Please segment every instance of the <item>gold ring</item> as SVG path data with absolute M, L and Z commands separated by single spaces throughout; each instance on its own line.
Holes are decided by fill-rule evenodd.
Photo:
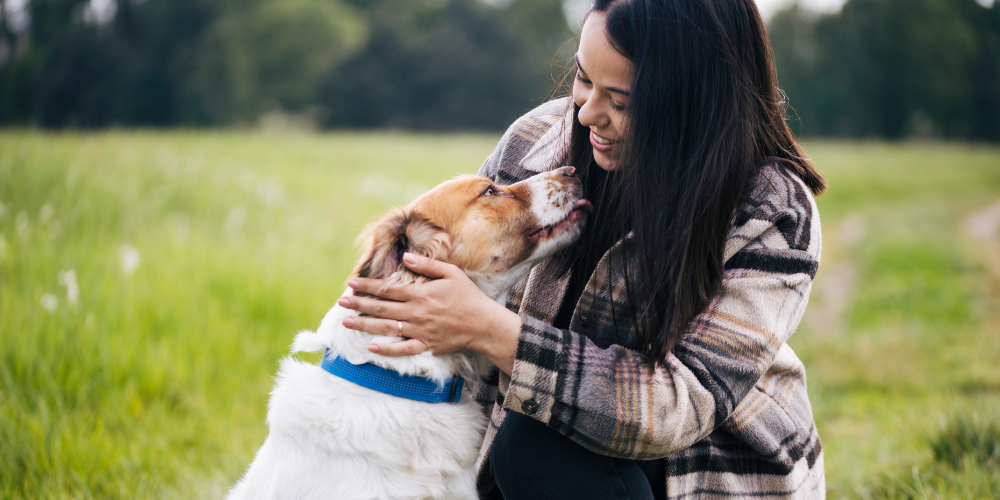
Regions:
M 398 327 L 398 335 L 399 337 L 403 337 L 403 330 L 402 332 L 403 325 L 401 321 L 397 321 Z

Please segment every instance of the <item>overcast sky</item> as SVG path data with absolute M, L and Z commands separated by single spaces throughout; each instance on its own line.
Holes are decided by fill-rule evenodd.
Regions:
M 581 20 L 591 4 L 591 0 L 563 0 L 564 10 L 571 25 L 575 25 Z M 818 12 L 837 12 L 847 0 L 799 0 L 800 4 L 805 8 Z M 765 20 L 778 11 L 794 2 L 796 0 L 755 0 Z M 489 3 L 497 5 L 509 4 L 511 0 L 483 0 Z M 977 0 L 981 2 L 987 1 L 992 2 L 992 0 Z
M 819 12 L 837 12 L 847 0 L 799 0 L 799 3 L 805 8 Z M 794 0 L 756 0 L 759 9 L 764 18 L 768 19 L 771 15 L 794 2 Z

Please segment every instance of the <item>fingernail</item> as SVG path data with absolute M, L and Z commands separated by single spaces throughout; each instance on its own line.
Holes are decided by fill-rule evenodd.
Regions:
M 377 344 L 370 344 L 368 347 L 368 351 L 370 352 L 377 353 L 379 350 L 379 345 Z
M 342 324 L 346 327 L 348 328 L 352 328 L 354 326 L 355 322 L 354 318 L 352 317 L 348 317 L 343 320 Z
M 416 256 L 408 252 L 404 252 L 403 257 L 404 262 L 408 264 L 413 265 L 417 263 L 417 259 Z
M 355 279 L 350 279 L 347 283 L 349 287 L 353 289 L 357 289 L 359 286 L 359 282 Z
M 346 298 L 340 298 L 337 303 L 339 306 L 347 308 L 350 306 L 350 300 Z

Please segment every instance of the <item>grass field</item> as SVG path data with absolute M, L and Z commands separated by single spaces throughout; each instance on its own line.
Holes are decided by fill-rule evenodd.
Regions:
M 387 134 L 294 135 L 247 132 L 118 132 L 54 135 L 11 131 L 0 133 L 0 498 L 219 498 L 242 471 L 265 436 L 265 405 L 273 371 L 297 330 L 314 327 L 339 294 L 355 256 L 353 240 L 364 224 L 391 204 L 401 204 L 445 178 L 474 171 L 495 145 L 498 136 Z M 826 250 L 808 313 L 792 344 L 808 367 L 812 399 L 826 454 L 830 498 L 1000 498 L 1000 239 L 1000 149 L 980 146 L 818 142 L 804 144 L 833 187 L 820 201 Z

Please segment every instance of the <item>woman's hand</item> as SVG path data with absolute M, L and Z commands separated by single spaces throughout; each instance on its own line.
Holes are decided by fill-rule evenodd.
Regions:
M 456 266 L 405 252 L 402 263 L 414 272 L 435 279 L 424 283 L 389 284 L 384 280 L 355 278 L 348 281 L 348 285 L 356 291 L 378 296 L 386 300 L 358 296 L 342 297 L 337 304 L 370 315 L 369 317 L 348 317 L 342 322 L 345 327 L 377 335 L 399 335 L 399 321 L 403 323 L 402 333 L 410 340 L 386 345 L 370 344 L 369 351 L 388 356 L 412 355 L 428 350 L 438 354 L 467 349 L 482 353 L 508 375 L 512 369 L 521 325 L 520 317 L 488 297 Z

